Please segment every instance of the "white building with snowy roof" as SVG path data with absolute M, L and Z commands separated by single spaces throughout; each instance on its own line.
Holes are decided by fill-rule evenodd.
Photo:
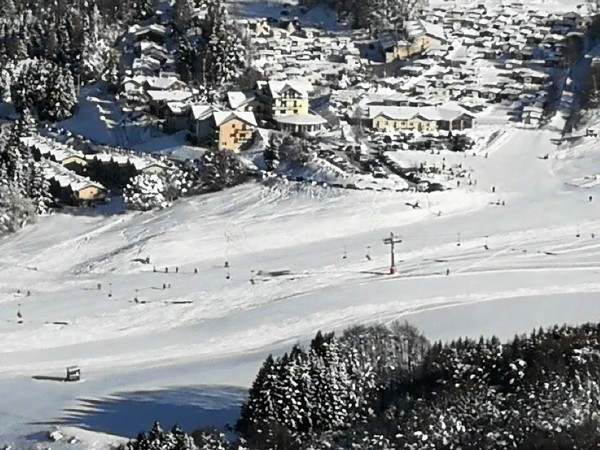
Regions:
M 298 133 L 312 133 L 317 132 L 323 129 L 327 122 L 324 118 L 316 114 L 307 113 L 309 114 L 297 114 L 282 116 L 274 118 L 278 128 L 283 131 Z
M 416 131 L 423 132 L 434 132 L 440 130 L 461 130 L 473 128 L 475 117 L 469 112 L 457 105 L 448 105 L 446 106 L 412 107 L 384 106 L 369 106 L 369 118 L 372 122 L 372 128 L 380 132 L 391 133 L 399 133 Z

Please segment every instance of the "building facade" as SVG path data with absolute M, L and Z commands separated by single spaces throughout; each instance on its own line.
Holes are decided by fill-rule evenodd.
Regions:
M 218 130 L 218 146 L 219 150 L 227 150 L 236 152 L 241 150 L 247 146 L 252 142 L 257 126 L 257 124 L 253 113 L 245 112 L 219 112 L 214 114 L 215 124 Z
M 439 107 L 404 107 L 382 106 L 371 106 L 369 112 L 369 117 L 372 121 L 372 128 L 379 132 L 394 134 L 417 131 L 425 133 L 439 131 L 459 131 L 472 128 L 474 123 L 474 116 L 463 109 L 459 108 L 454 109 Z

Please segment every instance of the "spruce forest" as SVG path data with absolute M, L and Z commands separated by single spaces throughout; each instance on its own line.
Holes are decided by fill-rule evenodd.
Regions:
M 318 333 L 307 348 L 297 345 L 288 353 L 276 358 L 269 356 L 258 373 L 235 428 L 240 440 L 230 442 L 222 432 L 200 429 L 188 436 L 178 428 L 165 432 L 158 423 L 122 449 L 130 450 L 165 449 L 173 450 L 202 449 L 206 450 L 231 449 L 266 450 L 385 449 L 590 449 L 600 447 L 598 410 L 600 362 L 600 325 L 588 324 L 579 327 L 559 326 L 534 331 L 529 335 L 516 336 L 504 345 L 496 338 L 460 339 L 443 344 L 439 342 L 431 343 L 410 324 L 394 323 L 390 326 L 353 327 L 339 335 Z

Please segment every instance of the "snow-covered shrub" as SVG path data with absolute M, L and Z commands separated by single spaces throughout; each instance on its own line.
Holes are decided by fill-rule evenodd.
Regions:
M 164 179 L 166 187 L 166 198 L 170 201 L 172 201 L 190 194 L 193 186 L 193 178 L 188 172 L 175 168 L 171 168 L 164 174 Z
M 173 201 L 189 194 L 193 183 L 190 174 L 175 168 L 171 168 L 161 175 L 143 173 L 133 177 L 123 191 L 123 196 L 126 204 L 132 209 L 144 211 L 155 209 L 163 209 L 169 207 Z
M 168 186 L 165 179 L 155 174 L 142 173 L 132 178 L 123 191 L 123 196 L 126 204 L 132 209 L 143 211 L 155 209 L 163 209 L 169 207 L 171 203 L 168 200 Z

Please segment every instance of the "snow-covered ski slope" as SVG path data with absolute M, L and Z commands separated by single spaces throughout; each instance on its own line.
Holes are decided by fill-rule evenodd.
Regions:
M 105 216 L 57 214 L 0 241 L 0 391 L 4 402 L 0 412 L 0 429 L 5 440 L 38 430 L 41 424 L 67 416 L 80 397 L 102 396 L 121 391 L 199 384 L 249 385 L 264 355 L 309 338 L 318 330 L 340 329 L 352 324 L 405 318 L 415 321 L 432 338 L 447 338 L 466 334 L 497 333 L 504 338 L 533 327 L 562 321 L 581 322 L 600 318 L 600 302 L 593 301 L 600 290 L 600 196 L 595 185 L 587 189 L 573 186 L 573 179 L 595 174 L 593 145 L 586 140 L 577 151 L 556 150 L 552 131 L 512 130 L 487 149 L 489 157 L 447 153 L 440 155 L 409 153 L 405 157 L 462 165 L 470 169 L 478 184 L 432 194 L 329 190 L 292 184 L 247 184 L 222 193 L 185 200 L 166 211 Z M 392 231 L 404 240 L 397 247 L 398 276 L 388 276 L 389 250 L 381 241 Z M 53 381 L 71 364 L 81 365 L 84 382 L 70 384 Z M 498 308 L 477 308 L 482 304 L 495 304 Z M 150 257 L 150 265 L 134 260 Z M 418 200 L 421 209 L 406 206 Z M 19 310 L 23 323 L 17 323 Z

